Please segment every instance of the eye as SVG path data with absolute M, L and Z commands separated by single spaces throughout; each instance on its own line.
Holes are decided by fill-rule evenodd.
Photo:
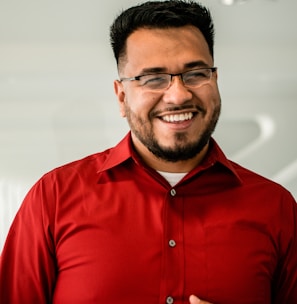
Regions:
M 205 69 L 201 69 L 197 70 L 191 71 L 185 74 L 184 73 L 184 78 L 188 80 L 191 79 L 200 79 L 209 78 L 209 70 Z
M 167 83 L 168 79 L 167 75 L 161 74 L 155 74 L 151 75 L 145 75 L 141 77 L 141 85 L 146 86 L 157 86 L 161 85 L 165 83 Z
M 183 76 L 183 80 L 185 85 L 191 86 L 195 86 L 200 85 L 206 82 L 210 79 L 211 73 L 212 72 L 208 69 L 196 69 L 198 70 L 194 70 L 184 73 Z

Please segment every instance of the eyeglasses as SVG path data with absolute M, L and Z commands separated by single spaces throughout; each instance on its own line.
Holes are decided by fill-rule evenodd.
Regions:
M 211 79 L 213 74 L 217 69 L 217 67 L 212 67 L 208 68 L 203 68 L 195 69 L 181 73 L 174 74 L 164 73 L 160 73 L 141 75 L 129 78 L 121 78 L 120 80 L 121 82 L 126 81 L 139 81 L 140 86 L 146 89 L 151 90 L 165 90 L 169 88 L 172 82 L 172 78 L 175 76 L 179 76 L 181 79 L 185 87 L 192 88 L 197 88 L 209 83 Z

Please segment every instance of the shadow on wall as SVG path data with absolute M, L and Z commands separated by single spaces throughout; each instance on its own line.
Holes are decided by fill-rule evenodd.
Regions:
M 277 149 L 280 148 L 280 138 L 288 138 L 287 128 L 291 127 L 287 125 L 284 131 L 270 115 L 256 115 L 252 117 L 222 119 L 218 128 L 215 133 L 215 137 L 222 147 L 224 151 L 230 159 L 250 169 L 271 179 L 276 182 L 281 184 L 289 190 L 296 199 L 297 195 L 297 146 L 292 143 L 292 149 L 296 152 L 288 156 L 286 151 L 282 151 L 276 161 L 272 161 L 271 158 Z M 257 163 L 253 169 L 252 160 L 255 162 L 262 162 L 260 167 Z M 259 172 L 259 168 L 262 168 L 262 172 Z M 264 160 L 268 160 L 266 165 Z M 280 162 L 282 158 L 284 163 Z M 273 145 L 275 148 L 271 148 Z

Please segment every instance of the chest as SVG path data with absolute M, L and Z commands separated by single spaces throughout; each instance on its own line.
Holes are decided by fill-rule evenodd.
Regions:
M 78 202 L 68 202 L 60 209 L 55 226 L 55 235 L 58 276 L 55 294 L 57 303 L 80 303 L 79 298 L 86 303 L 118 303 L 118 295 L 121 295 L 121 303 L 140 303 L 144 304 L 165 303 L 168 297 L 174 298 L 175 303 L 188 303 L 189 294 L 196 294 L 211 301 L 224 304 L 240 303 L 255 304 L 270 303 L 271 283 L 276 266 L 276 253 L 274 239 L 270 229 L 267 217 L 253 211 L 240 203 L 240 197 L 225 196 L 224 200 L 218 200 L 216 195 L 199 196 L 189 194 L 186 190 L 172 189 L 164 190 L 151 188 L 141 192 L 137 185 L 124 185 L 117 185 L 117 191 L 111 188 L 85 193 Z

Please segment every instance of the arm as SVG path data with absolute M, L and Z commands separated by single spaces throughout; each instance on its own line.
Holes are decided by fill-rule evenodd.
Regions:
M 11 227 L 1 255 L 0 268 L 0 298 L 2 303 L 47 303 L 51 302 L 54 286 L 56 274 L 53 244 L 50 234 L 48 217 L 44 207 L 45 196 L 43 195 L 44 189 L 42 180 L 30 190 L 16 216 Z
M 282 203 L 283 209 L 281 215 L 282 222 L 281 223 L 281 232 L 279 240 L 279 248 L 280 256 L 278 266 L 274 278 L 272 288 L 272 303 L 294 304 L 297 303 L 297 205 L 293 198 L 285 196 Z

